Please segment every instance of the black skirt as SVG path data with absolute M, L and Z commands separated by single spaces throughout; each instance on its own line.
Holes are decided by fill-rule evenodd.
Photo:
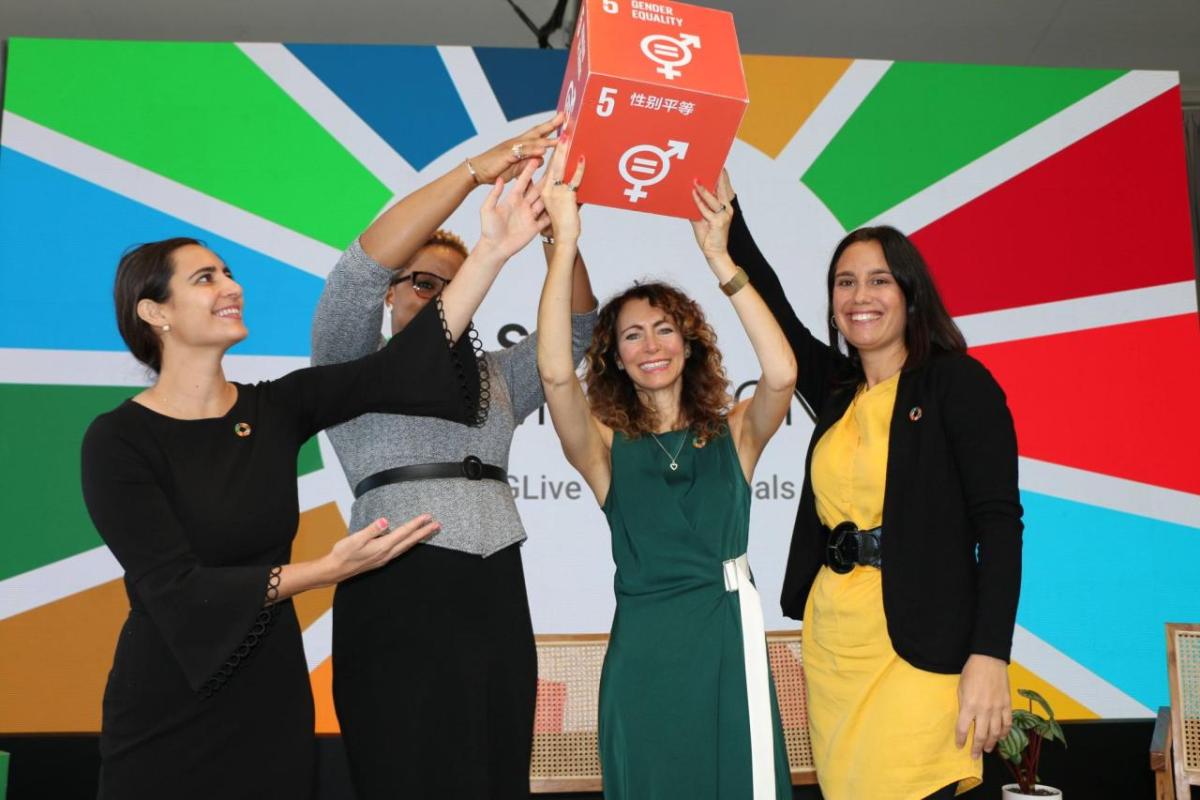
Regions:
M 537 678 L 537 660 L 519 547 L 514 545 L 486 558 L 421 544 L 384 567 L 340 584 L 334 597 L 333 686 L 335 705 L 359 800 L 406 797 L 527 798 Z
M 312 690 L 303 653 L 301 634 L 291 599 L 278 604 L 274 624 L 231 678 L 210 697 L 190 688 L 148 616 L 134 610 L 123 628 L 104 697 L 99 798 L 103 800 L 138 800 L 145 798 L 254 800 L 274 796 L 305 800 L 312 795 L 316 752 Z

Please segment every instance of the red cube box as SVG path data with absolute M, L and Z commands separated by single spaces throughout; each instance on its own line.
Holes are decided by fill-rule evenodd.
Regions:
M 566 113 L 561 146 L 568 148 L 568 179 L 580 154 L 586 158 L 587 174 L 578 196 L 582 202 L 687 218 L 698 217 L 690 192 L 694 178 L 713 189 L 749 102 L 746 83 L 731 13 L 692 5 L 641 0 L 583 0 L 557 109 Z

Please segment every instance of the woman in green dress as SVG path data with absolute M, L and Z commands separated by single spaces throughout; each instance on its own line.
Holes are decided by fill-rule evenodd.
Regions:
M 675 289 L 660 283 L 637 284 L 602 308 L 587 359 L 587 395 L 576 378 L 570 350 L 571 268 L 580 227 L 575 192 L 584 173 L 580 162 L 570 183 L 562 183 L 563 161 L 556 153 L 543 196 L 557 242 L 539 308 L 538 364 L 552 419 L 568 461 L 582 474 L 607 516 L 612 535 L 617 606 L 600 687 L 600 752 L 605 796 L 611 800 L 657 798 L 791 798 L 790 773 L 768 667 L 761 608 L 746 561 L 751 477 L 761 452 L 786 415 L 796 379 L 795 360 L 773 316 L 726 251 L 732 197 L 716 196 L 697 184 L 694 193 L 700 219 L 692 223 L 698 244 L 746 330 L 763 371 L 754 396 L 733 406 L 714 333 L 697 304 Z

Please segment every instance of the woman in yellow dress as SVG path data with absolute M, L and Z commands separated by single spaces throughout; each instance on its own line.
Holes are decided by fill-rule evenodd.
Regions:
M 797 318 L 775 273 L 759 251 L 736 201 L 728 248 L 780 322 L 799 364 L 797 389 L 817 417 L 781 598 L 784 614 L 805 621 L 804 656 L 814 757 L 820 786 L 827 800 L 950 798 L 982 782 L 982 751 L 990 752 L 1012 725 L 1007 671 L 1020 584 L 1021 521 L 1015 432 L 1003 392 L 983 365 L 966 354 L 965 340 L 940 300 L 925 261 L 908 238 L 888 226 L 850 232 L 835 249 L 828 272 L 829 345 L 818 341 Z

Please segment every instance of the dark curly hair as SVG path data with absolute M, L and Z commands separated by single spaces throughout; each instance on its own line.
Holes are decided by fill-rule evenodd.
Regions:
M 690 351 L 683 370 L 680 412 L 697 438 L 708 442 L 726 429 L 726 413 L 732 401 L 729 391 L 729 381 L 723 366 L 715 332 L 697 303 L 675 287 L 659 282 L 637 283 L 611 299 L 601 308 L 591 343 L 587 351 L 585 384 L 592 412 L 603 424 L 632 438 L 655 432 L 658 423 L 653 412 L 640 398 L 630 377 L 617 368 L 617 317 L 626 303 L 641 298 L 666 314 L 677 326 Z

